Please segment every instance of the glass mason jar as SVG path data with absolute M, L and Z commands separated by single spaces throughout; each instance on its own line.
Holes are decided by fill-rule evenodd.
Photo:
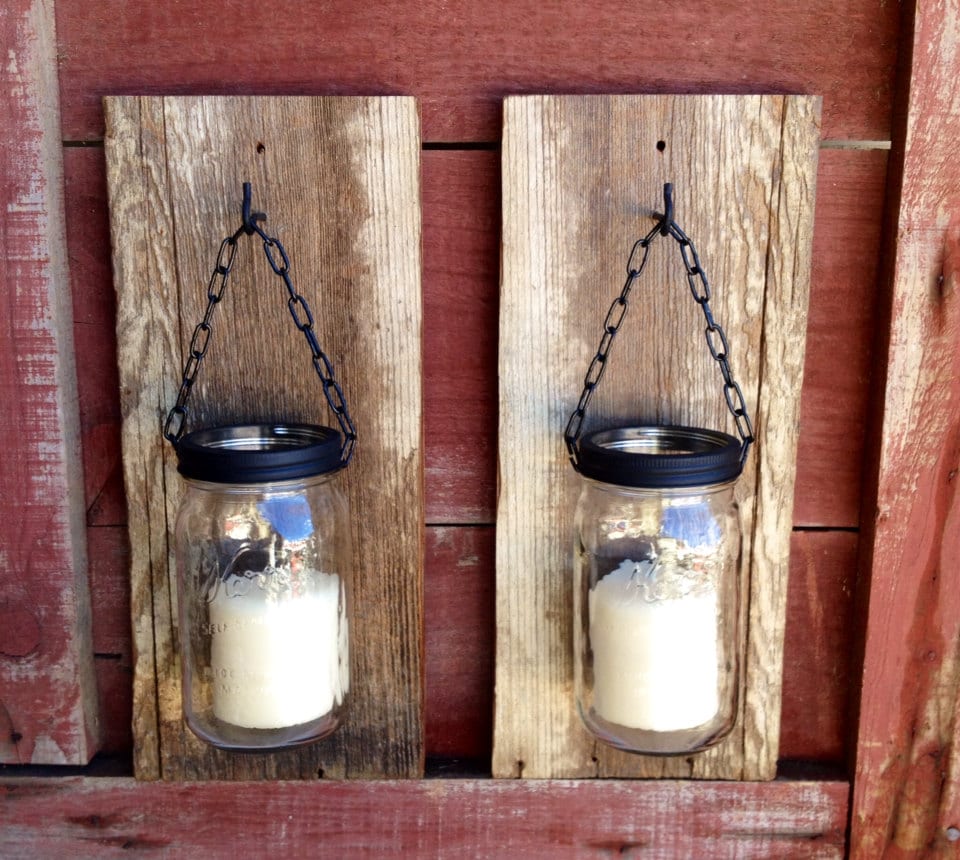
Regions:
M 344 716 L 349 685 L 350 535 L 346 500 L 333 479 L 340 466 L 340 434 L 329 428 L 310 425 L 245 425 L 202 430 L 186 435 L 177 445 L 180 472 L 186 480 L 186 491 L 175 523 L 183 703 L 186 722 L 199 738 L 217 747 L 242 751 L 262 751 L 313 742 L 335 731 Z
M 626 751 L 653 754 L 689 754 L 714 744 L 732 730 L 738 709 L 740 637 L 739 577 L 740 533 L 733 489 L 741 469 L 739 441 L 716 431 L 677 427 L 632 427 L 590 433 L 581 443 L 578 469 L 584 479 L 575 517 L 574 595 L 574 656 L 576 705 L 587 728 L 603 742 Z

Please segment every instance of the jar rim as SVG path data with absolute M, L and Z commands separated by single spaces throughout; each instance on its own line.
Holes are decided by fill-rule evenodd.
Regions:
M 186 478 L 213 483 L 230 484 L 255 484 L 286 481 L 331 473 L 342 467 L 340 433 L 332 428 L 319 425 L 290 423 L 257 423 L 221 426 L 193 431 L 177 442 L 178 471 Z
M 710 429 L 682 426 L 633 425 L 599 430 L 585 435 L 579 444 L 578 471 L 585 477 L 603 483 L 636 488 L 662 489 L 695 487 L 726 483 L 738 478 L 742 470 L 740 441 L 729 434 Z

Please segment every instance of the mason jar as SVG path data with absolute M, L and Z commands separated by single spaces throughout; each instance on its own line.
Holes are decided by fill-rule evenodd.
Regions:
M 189 433 L 177 443 L 178 467 L 186 486 L 175 529 L 183 706 L 186 723 L 199 738 L 219 748 L 243 751 L 265 751 L 313 742 L 333 732 L 344 718 L 350 681 L 349 636 L 351 551 L 347 504 L 335 478 L 341 464 L 340 434 L 330 428 L 311 425 L 267 424 L 216 428 Z
M 728 434 L 688 427 L 629 427 L 597 432 L 583 437 L 578 454 L 582 486 L 575 517 L 574 592 L 574 653 L 576 705 L 586 726 L 598 739 L 616 748 L 637 753 L 680 755 L 705 749 L 731 732 L 737 716 L 740 662 L 740 533 L 733 487 L 741 470 L 741 444 Z

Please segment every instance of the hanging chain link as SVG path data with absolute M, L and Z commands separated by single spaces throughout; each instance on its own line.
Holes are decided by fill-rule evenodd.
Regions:
M 209 347 L 212 333 L 212 320 L 215 309 L 223 297 L 236 254 L 238 236 L 243 234 L 242 228 L 234 234 L 224 239 L 219 250 L 216 263 L 208 284 L 208 301 L 204 317 L 194 330 L 189 349 L 189 354 L 183 370 L 182 379 L 175 404 L 168 414 L 163 433 L 167 440 L 175 444 L 179 441 L 185 430 L 187 411 L 187 402 L 201 363 Z
M 742 389 L 733 377 L 729 361 L 729 344 L 722 326 L 714 319 L 710 305 L 711 289 L 706 275 L 702 268 L 695 246 L 675 222 L 671 221 L 668 226 L 669 234 L 678 242 L 692 296 L 700 307 L 706 323 L 704 335 L 711 356 L 718 365 L 724 384 L 723 390 L 728 409 L 733 417 L 741 444 L 741 466 L 745 461 L 751 444 L 755 441 L 754 432 Z
M 678 244 L 692 296 L 701 309 L 706 323 L 705 338 L 711 357 L 716 361 L 723 379 L 724 396 L 729 410 L 733 417 L 741 444 L 740 463 L 744 464 L 751 445 L 755 439 L 744 396 L 740 386 L 733 377 L 729 362 L 729 344 L 722 326 L 715 320 L 710 306 L 711 288 L 694 245 L 672 218 L 672 188 L 669 184 L 664 187 L 665 212 L 656 225 L 645 237 L 634 244 L 627 262 L 627 278 L 621 291 L 608 310 L 599 347 L 591 362 L 584 380 L 584 386 L 577 406 L 568 420 L 564 436 L 570 459 L 576 470 L 579 464 L 579 452 L 578 445 L 588 405 L 606 369 L 610 349 L 626 315 L 628 299 L 634 284 L 641 274 L 646 264 L 651 244 L 658 234 L 672 237 Z
M 235 257 L 239 238 L 243 235 L 258 235 L 262 241 L 264 253 L 273 272 L 282 279 L 288 294 L 288 309 L 298 330 L 302 332 L 311 351 L 313 366 L 321 382 L 327 404 L 335 416 L 344 438 L 340 459 L 344 467 L 351 460 L 357 436 L 341 386 L 336 380 L 333 365 L 320 346 L 314 328 L 314 318 L 306 299 L 295 289 L 290 274 L 290 259 L 278 238 L 269 236 L 257 222 L 267 220 L 264 214 L 250 211 L 250 183 L 244 183 L 243 224 L 236 232 L 222 241 L 208 287 L 208 301 L 204 317 L 194 330 L 175 406 L 169 411 L 164 428 L 164 437 L 175 445 L 184 434 L 187 412 L 187 402 L 201 363 L 208 349 L 212 333 L 212 320 L 216 307 L 222 300 Z
M 646 264 L 649 253 L 650 244 L 660 229 L 659 224 L 645 236 L 634 244 L 627 263 L 627 278 L 620 293 L 610 306 L 603 327 L 604 331 L 598 349 L 591 362 L 584 380 L 584 386 L 577 406 L 568 421 L 565 431 L 565 439 L 572 464 L 578 466 L 578 451 L 577 447 L 588 405 L 606 369 L 609 351 L 625 317 L 629 295 L 635 282 L 641 274 Z M 639 265 L 633 265 L 639 255 Z

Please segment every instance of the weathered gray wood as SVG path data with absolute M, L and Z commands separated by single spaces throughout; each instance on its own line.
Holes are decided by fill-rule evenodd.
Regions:
M 417 108 L 410 98 L 322 98 L 119 97 L 106 99 L 108 176 L 116 289 L 126 492 L 131 509 L 132 597 L 136 672 L 134 710 L 136 775 L 163 778 L 351 777 L 412 776 L 422 770 L 421 664 L 422 478 L 421 431 L 419 144 Z M 353 464 L 338 478 L 350 498 L 354 552 L 353 685 L 349 720 L 332 738 L 303 750 L 267 756 L 231 756 L 205 747 L 181 722 L 174 566 L 170 530 L 180 496 L 172 449 L 160 438 L 164 415 L 173 403 L 193 327 L 203 316 L 207 284 L 221 240 L 240 225 L 241 184 L 252 181 L 255 208 L 268 213 L 267 231 L 282 241 L 291 259 L 291 277 L 314 311 L 318 339 L 337 369 L 361 438 Z M 190 428 L 266 418 L 332 423 L 304 340 L 289 316 L 283 282 L 270 269 L 258 240 L 242 238 L 224 300 L 216 311 L 213 340 L 191 397 Z
M 506 100 L 503 158 L 503 251 L 500 341 L 500 489 L 497 538 L 497 665 L 493 774 L 500 776 L 684 776 L 767 780 L 775 775 L 785 604 L 800 388 L 802 378 L 820 103 L 817 97 L 519 97 Z M 676 219 L 695 243 L 715 290 L 712 305 L 730 340 L 732 364 L 757 425 L 758 443 L 737 488 L 744 543 L 742 574 L 745 631 L 742 712 L 734 733 L 708 753 L 678 760 L 632 757 L 593 743 L 575 713 L 572 694 L 571 619 L 572 519 L 578 488 L 561 436 L 600 336 L 605 312 L 623 284 L 630 245 L 649 230 L 666 181 L 674 182 Z M 656 242 L 587 419 L 586 430 L 607 420 L 693 424 L 731 430 L 719 375 L 704 344 L 701 312 L 691 298 L 675 243 Z
M 0 80 L 0 121 L 4 130 L 0 151 L 0 311 L 5 331 L 0 341 L 0 441 L 4 461 L 0 474 L 0 736 L 0 764 L 86 764 L 98 749 L 100 733 L 92 645 L 85 534 L 82 467 L 63 200 L 63 176 L 54 5 L 52 0 L 13 0 L 0 8 L 0 39 L 5 47 Z

